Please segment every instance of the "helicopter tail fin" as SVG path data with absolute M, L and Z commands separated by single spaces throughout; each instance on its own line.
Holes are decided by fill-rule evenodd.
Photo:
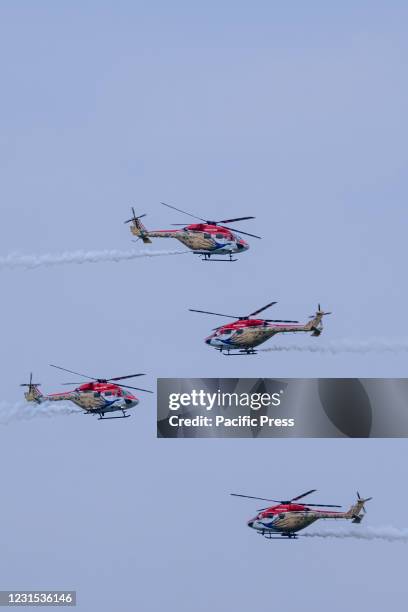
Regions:
M 373 498 L 371 497 L 363 499 L 357 491 L 357 500 L 355 504 L 353 504 L 347 513 L 347 518 L 352 519 L 352 522 L 358 524 L 362 521 L 366 512 L 365 505 L 366 502 L 371 500 Z
M 136 236 L 140 239 L 146 244 L 151 244 L 152 242 L 148 235 L 148 231 L 140 220 L 145 214 L 138 216 L 136 216 L 134 208 L 132 206 L 132 213 L 133 215 L 131 219 L 124 222 L 127 223 L 131 223 L 130 228 L 131 233 Z
M 39 389 L 40 383 L 32 383 L 32 373 L 30 373 L 29 383 L 26 383 L 19 385 L 28 388 L 24 395 L 26 401 L 30 402 L 34 402 L 40 404 L 44 399 L 43 395 Z
M 322 310 L 320 304 L 319 304 L 315 314 L 310 317 L 311 320 L 305 325 L 305 331 L 312 331 L 312 336 L 320 336 L 323 330 L 322 318 L 326 315 L 331 314 L 331 312 L 326 312 Z

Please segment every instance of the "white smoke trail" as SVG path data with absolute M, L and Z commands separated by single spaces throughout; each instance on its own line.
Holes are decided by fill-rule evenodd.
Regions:
M 12 403 L 4 401 L 0 401 L 0 425 L 6 425 L 14 421 L 23 420 L 28 420 L 39 417 L 50 418 L 55 416 L 75 414 L 80 414 L 81 410 L 70 404 L 46 402 L 40 404 L 32 403 L 28 403 L 24 401 L 20 401 Z
M 398 341 L 375 339 L 374 338 L 366 341 L 357 341 L 345 340 L 323 345 L 318 344 L 314 345 L 296 345 L 274 346 L 258 350 L 264 352 L 305 352 L 325 354 L 355 353 L 362 354 L 378 352 L 385 353 L 408 352 L 408 341 Z
M 305 537 L 316 538 L 332 538 L 345 539 L 349 538 L 367 540 L 384 540 L 390 542 L 408 542 L 408 529 L 400 529 L 390 526 L 385 526 L 383 527 L 372 527 L 358 528 L 360 527 L 317 531 L 310 531 L 301 535 Z
M 80 250 L 71 252 L 65 252 L 58 254 L 28 255 L 23 255 L 15 253 L 0 257 L 0 269 L 11 269 L 22 268 L 31 269 L 46 266 L 69 264 L 77 264 L 107 262 L 116 262 L 144 258 L 183 254 L 189 251 L 142 251 L 130 250 L 126 251 L 114 250 L 87 251 Z

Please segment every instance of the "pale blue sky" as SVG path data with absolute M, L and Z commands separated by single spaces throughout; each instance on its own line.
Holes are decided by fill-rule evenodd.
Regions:
M 203 264 L 192 256 L 107 264 L 2 272 L 2 399 L 15 402 L 20 396 L 19 386 L 32 368 L 46 390 L 57 390 L 64 378 L 47 366 L 49 362 L 102 376 L 146 370 L 146 388 L 159 376 L 407 376 L 404 355 L 263 354 L 253 359 L 227 360 L 202 343 L 217 320 L 186 312 L 189 307 L 243 314 L 276 298 L 275 317 L 302 318 L 310 314 L 318 301 L 333 313 L 320 340 L 406 337 L 407 122 L 407 4 L 403 2 L 94 2 L 2 2 L 0 10 L 1 103 L 0 124 L 1 254 L 132 247 L 126 220 L 131 203 L 146 216 L 146 226 L 158 229 L 185 219 L 159 205 L 160 199 L 205 217 L 256 215 L 241 228 L 263 236 L 236 264 Z M 403 464 L 406 441 L 155 441 L 155 398 L 146 397 L 132 419 L 101 424 L 80 416 L 17 423 L 1 429 L 2 501 L 1 588 L 78 588 L 80 610 L 202 610 L 247 612 L 249 607 L 312 605 L 316 612 L 362 606 L 376 612 L 406 599 L 405 548 L 398 545 L 344 542 L 295 542 L 293 546 L 266 542 L 245 527 L 254 507 L 228 498 L 229 490 L 240 489 L 259 496 L 287 496 L 315 486 L 325 500 L 349 504 L 357 487 L 374 498 L 368 516 L 370 523 L 406 526 Z M 174 248 L 171 242 L 153 244 L 151 249 Z

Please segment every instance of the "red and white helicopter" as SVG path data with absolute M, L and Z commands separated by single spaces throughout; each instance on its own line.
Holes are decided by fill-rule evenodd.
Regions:
M 146 244 L 152 243 L 151 238 L 174 238 L 190 249 L 196 254 L 200 255 L 204 261 L 236 261 L 232 255 L 236 253 L 241 253 L 249 249 L 249 245 L 238 233 L 261 239 L 258 236 L 223 225 L 225 223 L 235 222 L 256 218 L 249 216 L 216 221 L 207 220 L 163 202 L 161 204 L 201 221 L 200 223 L 188 224 L 172 224 L 182 226 L 182 229 L 172 230 L 147 230 L 140 220 L 145 214 L 136 217 L 134 208 L 132 208 L 133 217 L 124 223 L 131 223 L 130 229 L 132 234 L 136 236 Z M 213 255 L 228 256 L 228 259 L 213 259 Z
M 251 313 L 245 316 L 235 316 L 194 309 L 189 309 L 189 311 L 237 319 L 237 321 L 214 328 L 213 333 L 205 339 L 206 343 L 227 355 L 256 354 L 254 348 L 261 344 L 273 336 L 279 333 L 310 332 L 312 336 L 320 336 L 323 330 L 322 317 L 332 313 L 322 311 L 319 303 L 316 313 L 310 317 L 310 321 L 306 323 L 302 324 L 297 321 L 277 319 L 267 319 L 251 318 L 278 302 L 274 301 Z
M 357 501 L 352 505 L 348 511 L 344 512 L 324 510 L 315 510 L 316 507 L 329 508 L 341 508 L 337 505 L 314 503 L 310 504 L 296 503 L 302 498 L 316 491 L 317 490 L 310 490 L 289 500 L 280 500 L 268 499 L 233 493 L 230 495 L 264 501 L 275 502 L 277 505 L 272 506 L 258 510 L 258 514 L 247 522 L 248 526 L 269 539 L 278 539 L 282 536 L 288 539 L 294 539 L 298 538 L 297 532 L 310 525 L 320 519 L 343 519 L 350 520 L 354 523 L 361 523 L 365 513 L 365 503 L 373 498 L 362 499 L 357 491 Z
M 117 383 L 117 381 L 145 375 L 143 374 L 136 374 L 105 379 L 91 377 L 51 364 L 51 367 L 53 367 L 91 380 L 83 384 L 73 383 L 62 383 L 68 385 L 78 385 L 74 390 L 63 393 L 59 393 L 43 395 L 39 390 L 40 383 L 32 383 L 32 374 L 31 372 L 29 383 L 22 384 L 23 387 L 28 387 L 28 391 L 24 393 L 25 399 L 29 402 L 34 402 L 38 404 L 45 402 L 66 401 L 70 401 L 81 408 L 85 414 L 99 415 L 99 420 L 103 419 L 107 420 L 115 418 L 125 418 L 130 416 L 125 412 L 139 404 L 139 399 L 126 389 L 131 389 L 153 393 L 152 391 L 145 389 Z M 119 416 L 104 417 L 106 413 L 116 412 L 121 411 L 123 415 Z

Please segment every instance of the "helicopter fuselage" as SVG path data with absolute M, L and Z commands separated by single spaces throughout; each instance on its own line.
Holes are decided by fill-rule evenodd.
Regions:
M 99 383 L 86 383 L 71 392 L 70 400 L 83 409 L 91 411 L 95 410 L 100 411 L 101 409 L 105 412 L 114 412 L 120 410 L 126 410 L 134 407 L 139 404 L 139 400 L 134 396 L 117 385 L 109 383 Z
M 25 395 L 27 400 L 42 403 L 46 401 L 70 401 L 85 411 L 90 413 L 103 414 L 107 412 L 124 411 L 134 407 L 139 404 L 138 398 L 123 389 L 117 385 L 109 383 L 91 382 L 80 385 L 72 391 L 45 395 L 41 394 L 37 387 L 30 390 Z
M 248 243 L 235 233 L 219 226 L 200 223 L 188 225 L 181 229 L 173 230 L 161 230 L 145 231 L 144 236 L 150 238 L 174 238 L 180 241 L 183 245 L 192 250 L 197 254 L 204 255 L 229 255 L 243 252 L 249 249 Z M 131 225 L 131 230 L 134 235 L 140 236 L 140 228 Z
M 342 506 L 317 503 L 308 505 L 303 503 L 299 503 L 298 500 L 316 491 L 313 489 L 288 501 L 282 501 L 275 505 L 260 509 L 255 517 L 246 522 L 248 526 L 267 538 L 271 539 L 276 536 L 285 536 L 288 538 L 295 538 L 298 531 L 302 530 L 310 525 L 320 519 L 345 519 L 357 524 L 361 523 L 365 513 L 365 503 L 373 498 L 363 499 L 357 491 L 357 501 L 350 506 L 349 510 L 345 511 L 334 511 L 328 509 Z M 233 493 L 231 495 L 238 497 L 244 497 L 266 501 L 273 501 L 268 499 Z M 323 510 L 315 509 L 322 506 Z
M 285 535 L 291 537 L 297 532 L 304 529 L 318 520 L 323 519 L 342 519 L 351 520 L 356 523 L 361 522 L 360 512 L 364 504 L 358 501 L 347 512 L 342 512 L 312 509 L 303 504 L 282 504 L 265 509 L 258 514 L 247 523 L 249 527 L 266 536 L 276 534 Z
M 235 322 L 221 326 L 205 339 L 205 343 L 221 351 L 226 351 L 234 349 L 249 350 L 263 343 L 273 336 L 279 333 L 310 332 L 314 326 L 320 325 L 320 318 L 316 317 L 313 321 L 305 324 L 271 323 L 266 322 L 261 319 L 249 319 Z

